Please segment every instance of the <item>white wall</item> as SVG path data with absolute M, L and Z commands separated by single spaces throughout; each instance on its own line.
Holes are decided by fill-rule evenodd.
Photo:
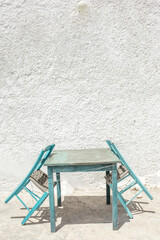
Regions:
M 43 0 L 39 1 L 33 0 L 0 0 L 0 103 L 1 108 L 0 113 L 0 157 L 0 191 L 11 190 L 33 163 L 41 149 L 48 144 L 55 143 L 57 149 L 106 147 L 105 140 L 109 138 L 116 143 L 128 162 L 139 176 L 145 177 L 147 184 L 158 187 L 160 180 L 160 39 L 160 5 L 158 0 L 125 1 L 109 0 L 87 0 L 88 6 L 86 12 L 79 12 L 77 8 L 78 0 Z M 104 186 L 103 174 L 82 174 L 78 176 L 68 174 L 64 177 L 74 187 L 100 187 Z

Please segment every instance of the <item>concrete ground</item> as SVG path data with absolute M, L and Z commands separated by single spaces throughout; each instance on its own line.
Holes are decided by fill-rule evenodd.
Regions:
M 97 240 L 110 239 L 119 240 L 132 239 L 155 240 L 160 240 L 160 190 L 155 189 L 150 191 L 154 199 L 155 200 L 150 201 L 143 192 L 140 198 L 136 198 L 132 204 L 129 205 L 135 218 L 129 219 L 126 213 L 120 204 L 118 204 L 118 209 L 119 227 L 118 231 L 112 231 L 112 216 L 111 205 L 105 205 L 105 191 L 101 190 L 97 191 L 77 190 L 69 196 L 63 196 L 63 206 L 59 208 L 56 207 L 56 223 L 57 229 L 56 233 L 50 233 L 48 198 L 39 210 L 30 219 L 25 226 L 20 225 L 23 218 L 28 212 L 22 207 L 20 202 L 14 197 L 8 204 L 4 204 L 4 200 L 8 194 L 1 194 L 0 207 L 0 240 L 20 240 L 18 239 L 26 240 L 48 240 L 52 239 L 57 240 Z M 22 198 L 26 200 L 30 208 L 33 204 L 33 200 L 28 199 L 26 193 L 22 193 Z M 135 192 L 129 190 L 124 198 L 129 199 Z

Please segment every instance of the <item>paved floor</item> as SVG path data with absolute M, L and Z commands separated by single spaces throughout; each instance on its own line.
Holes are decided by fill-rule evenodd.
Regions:
M 105 194 L 104 190 L 94 191 L 87 191 L 77 190 L 72 195 L 63 197 L 63 206 L 59 208 L 56 207 L 56 217 L 57 233 L 50 233 L 48 200 L 43 204 L 41 209 L 34 214 L 25 226 L 21 226 L 21 221 L 28 211 L 23 208 L 18 200 L 14 198 L 7 204 L 3 203 L 7 194 L 1 194 L 0 207 L 0 239 L 3 240 L 33 240 L 48 240 L 52 239 L 57 240 L 101 240 L 106 239 L 122 240 L 129 239 L 160 240 L 160 190 L 155 189 L 150 191 L 154 198 L 154 200 L 149 200 L 143 193 L 141 198 L 136 200 L 130 205 L 134 218 L 130 220 L 127 216 L 126 213 L 120 204 L 118 205 L 119 227 L 119 231 L 112 231 L 112 216 L 111 205 L 105 205 Z M 22 193 L 22 197 L 27 201 L 29 207 L 33 205 L 33 200 L 28 200 L 26 193 Z M 125 197 L 127 200 L 133 195 L 133 191 L 129 191 Z

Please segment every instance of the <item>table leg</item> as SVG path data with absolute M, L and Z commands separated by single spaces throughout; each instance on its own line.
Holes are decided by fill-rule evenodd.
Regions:
M 114 166 L 113 164 L 112 177 L 112 212 L 113 230 L 117 230 L 118 228 L 118 214 L 117 199 L 117 164 L 115 164 Z
M 56 173 L 57 189 L 57 200 L 58 206 L 61 206 L 61 190 L 60 177 L 60 173 Z
M 48 167 L 48 181 L 49 193 L 49 197 L 50 213 L 50 220 L 51 232 L 55 232 L 56 231 L 55 226 L 55 210 L 54 197 L 54 193 L 53 178 L 53 172 L 52 167 Z
M 106 204 L 110 204 L 110 187 L 106 182 Z M 109 171 L 106 171 L 106 177 L 109 173 Z

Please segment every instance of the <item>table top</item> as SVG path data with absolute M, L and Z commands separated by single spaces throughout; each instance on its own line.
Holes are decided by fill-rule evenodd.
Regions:
M 99 149 L 90 149 L 70 150 L 53 150 L 52 154 L 50 156 L 46 161 L 44 165 L 45 166 L 67 166 L 84 165 L 88 165 L 105 164 L 109 164 L 120 163 L 120 161 L 118 157 L 109 149 L 108 148 L 104 149 L 103 148 Z

